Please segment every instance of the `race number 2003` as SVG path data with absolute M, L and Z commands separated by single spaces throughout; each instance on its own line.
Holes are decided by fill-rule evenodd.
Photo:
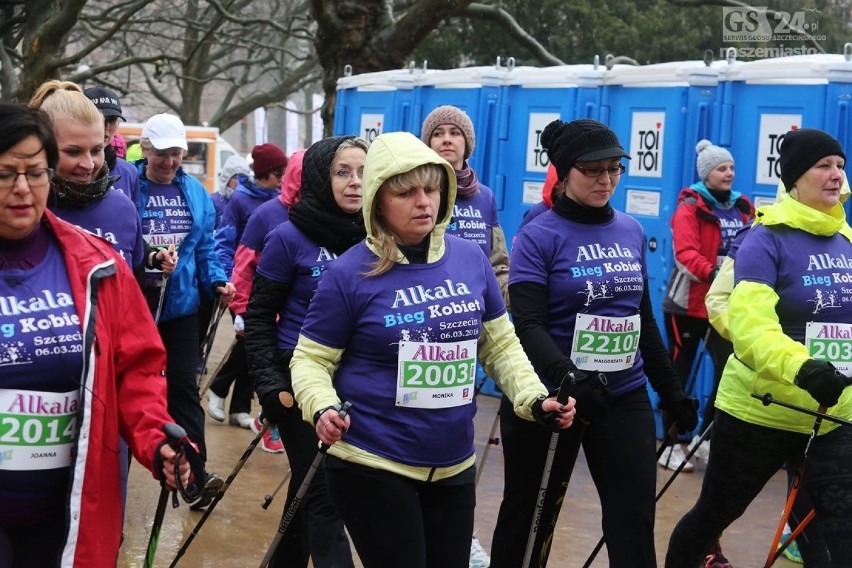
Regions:
M 476 340 L 449 343 L 417 342 L 400 342 L 399 347 L 397 391 L 397 405 L 425 408 L 439 408 L 471 403 L 475 380 L 476 360 Z

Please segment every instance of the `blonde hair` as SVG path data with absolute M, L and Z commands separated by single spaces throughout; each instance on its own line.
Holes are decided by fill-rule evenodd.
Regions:
M 31 108 L 37 108 L 46 112 L 54 122 L 58 117 L 68 117 L 87 124 L 103 123 L 103 116 L 96 106 L 83 92 L 78 84 L 68 81 L 51 80 L 41 84 L 28 103 Z
M 394 233 L 387 226 L 382 215 L 378 211 L 378 201 L 383 191 L 396 191 L 405 190 L 411 187 L 437 187 L 441 189 L 441 201 L 436 222 L 440 222 L 446 213 L 448 180 L 446 170 L 438 164 L 428 163 L 419 166 L 409 171 L 398 174 L 388 178 L 379 188 L 370 214 L 370 230 L 373 241 L 378 249 L 378 257 L 371 270 L 367 272 L 365 276 L 378 276 L 390 270 L 394 265 L 398 256 L 398 249 Z
M 333 167 L 334 162 L 344 150 L 351 149 L 361 149 L 366 153 L 369 147 L 366 141 L 357 137 L 347 139 L 340 143 L 336 150 L 331 162 L 331 167 Z

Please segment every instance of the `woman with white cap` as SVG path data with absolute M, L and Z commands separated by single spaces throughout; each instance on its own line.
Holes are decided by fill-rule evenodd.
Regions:
M 704 300 L 711 283 L 717 274 L 736 234 L 754 218 L 754 208 L 750 201 L 733 187 L 735 173 L 733 156 L 727 149 L 714 145 L 707 140 L 701 140 L 696 146 L 696 167 L 700 180 L 680 192 L 671 223 L 675 263 L 670 276 L 663 304 L 664 319 L 673 364 L 685 388 L 702 338 L 708 339 L 706 349 L 714 364 L 714 393 L 707 402 L 702 428 L 706 428 L 713 418 L 713 399 L 725 363 L 732 350 L 730 343 L 724 339 L 710 326 Z M 680 444 L 673 443 L 660 457 L 659 464 L 666 469 L 676 470 L 685 457 Z M 696 452 L 696 457 L 706 462 L 709 444 L 704 443 Z M 663 410 L 663 430 L 668 433 L 672 424 L 672 416 Z M 687 461 L 682 471 L 691 472 L 695 467 Z
M 728 328 L 735 353 L 726 364 L 715 402 L 716 412 L 711 436 L 712 451 L 697 504 L 679 521 L 671 536 L 665 567 L 672 568 L 697 566 L 719 535 L 740 515 L 784 463 L 797 470 L 807 449 L 806 467 L 800 488 L 811 498 L 833 566 L 852 566 L 852 430 L 825 420 L 817 429 L 813 417 L 772 404 L 768 406 L 750 395 L 770 393 L 776 400 L 847 419 L 852 418 L 852 398 L 849 359 L 827 347 L 826 328 L 836 337 L 848 334 L 852 324 L 850 287 L 844 283 L 852 280 L 852 230 L 847 223 L 840 197 L 846 158 L 839 141 L 819 130 L 806 128 L 787 132 L 780 147 L 780 174 L 789 197 L 773 205 L 758 209 L 756 221 L 739 245 L 734 266 L 735 285 L 729 299 Z
M 167 352 L 168 407 L 171 415 L 198 445 L 202 460 L 206 462 L 207 455 L 204 437 L 204 415 L 196 381 L 198 334 L 197 313 L 200 302 L 199 283 L 211 299 L 216 296 L 224 303 L 230 302 L 235 292 L 215 254 L 213 244 L 214 207 L 205 189 L 194 177 L 184 172 L 180 165 L 187 145 L 184 125 L 176 115 L 156 114 L 144 124 L 140 142 L 145 159 L 139 163 L 141 214 L 144 238 L 152 248 L 174 247 L 180 251 L 180 261 L 168 279 L 157 269 L 146 270 L 144 290 L 159 313 L 158 328 Z M 204 493 L 194 507 L 201 508 L 210 503 L 223 482 L 216 474 L 208 475 Z

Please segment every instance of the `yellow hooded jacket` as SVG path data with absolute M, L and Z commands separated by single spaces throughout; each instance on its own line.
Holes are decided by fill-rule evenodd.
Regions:
M 795 432 L 808 433 L 812 431 L 814 419 L 810 416 L 776 405 L 766 405 L 749 395 L 771 393 L 775 399 L 814 410 L 819 406 L 809 393 L 794 384 L 794 380 L 802 365 L 810 358 L 806 346 L 783 333 L 775 309 L 779 298 L 774 290 L 766 285 L 748 281 L 739 281 L 731 292 L 728 309 L 728 328 L 735 352 L 726 365 L 716 400 L 716 407 L 740 419 L 753 424 Z M 828 215 L 801 204 L 793 199 L 785 199 L 779 203 L 759 208 L 755 223 L 767 225 L 784 225 L 818 235 L 830 236 L 839 233 L 852 242 L 852 230 L 845 220 L 845 213 L 840 203 Z M 852 418 L 852 390 L 847 389 L 842 395 L 838 404 L 829 409 L 829 414 L 845 418 Z M 827 433 L 839 425 L 832 423 L 824 423 L 819 434 Z

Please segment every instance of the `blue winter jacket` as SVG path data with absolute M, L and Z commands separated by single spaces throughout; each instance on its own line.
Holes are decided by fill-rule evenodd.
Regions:
M 223 283 L 227 281 L 225 273 L 214 252 L 213 234 L 215 219 L 215 209 L 211 198 L 199 181 L 179 168 L 172 182 L 182 191 L 193 220 L 192 228 L 178 248 L 178 262 L 174 272 L 169 276 L 162 310 L 159 321 L 164 322 L 189 315 L 197 311 L 200 303 L 199 285 L 210 297 L 214 298 L 213 284 L 217 282 Z M 141 218 L 147 201 L 147 190 L 149 182 L 145 174 L 146 160 L 138 161 L 140 199 L 139 212 Z
M 238 179 L 239 183 L 225 206 L 223 215 L 217 224 L 214 238 L 216 255 L 226 274 L 230 277 L 234 264 L 234 256 L 249 218 L 260 205 L 278 196 L 281 191 L 261 188 L 252 179 L 239 175 Z

